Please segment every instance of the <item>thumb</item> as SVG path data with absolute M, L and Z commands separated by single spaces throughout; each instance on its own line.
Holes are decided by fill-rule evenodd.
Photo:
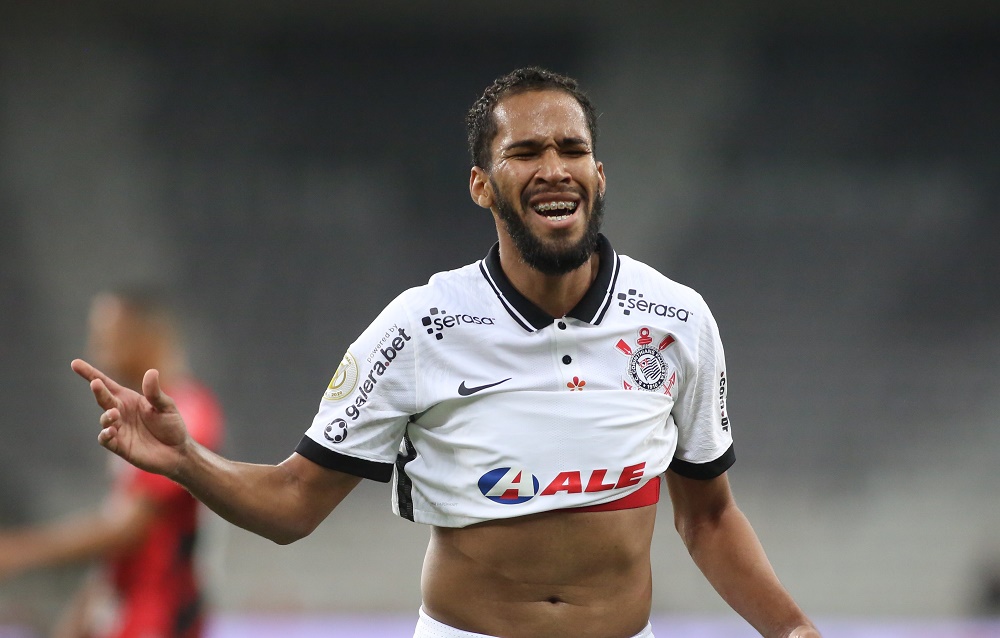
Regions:
M 163 393 L 159 380 L 159 371 L 155 369 L 148 369 L 144 375 L 142 383 L 142 393 L 156 411 L 163 411 L 173 407 L 173 402 L 167 395 Z

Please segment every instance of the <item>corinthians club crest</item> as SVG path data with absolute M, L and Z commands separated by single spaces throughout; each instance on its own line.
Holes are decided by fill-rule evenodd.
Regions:
M 628 390 L 639 388 L 649 391 L 657 391 L 662 388 L 663 393 L 672 396 L 671 392 L 676 382 L 676 371 L 671 371 L 661 352 L 675 342 L 673 335 L 666 334 L 656 345 L 652 345 L 654 340 L 648 327 L 640 327 L 634 348 L 622 338 L 617 342 L 616 347 L 622 353 L 630 357 L 628 365 L 628 378 L 623 378 L 623 387 Z

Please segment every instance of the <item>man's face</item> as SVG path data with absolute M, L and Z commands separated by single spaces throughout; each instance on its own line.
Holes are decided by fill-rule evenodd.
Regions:
M 602 165 L 593 158 L 591 137 L 582 108 L 570 94 L 555 89 L 514 94 L 500 101 L 494 113 L 499 128 L 492 145 L 492 164 L 488 173 L 492 207 L 500 221 L 499 231 L 507 234 L 525 263 L 545 274 L 560 275 L 578 268 L 593 254 L 602 218 L 605 181 Z
M 89 316 L 88 351 L 96 366 L 113 376 L 122 377 L 122 381 L 131 386 L 145 372 L 143 356 L 144 344 L 143 335 L 138 322 L 126 306 L 113 295 L 101 294 L 93 300 Z

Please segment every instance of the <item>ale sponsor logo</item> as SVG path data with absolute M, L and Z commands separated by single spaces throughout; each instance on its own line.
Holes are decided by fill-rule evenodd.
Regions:
M 589 470 L 572 470 L 559 472 L 542 487 L 542 483 L 537 476 L 524 468 L 516 467 L 504 467 L 492 469 L 481 476 L 478 482 L 478 487 L 483 496 L 496 503 L 504 505 L 515 505 L 527 502 L 536 497 L 546 497 L 564 493 L 569 494 L 592 493 L 628 487 L 636 485 L 642 480 L 646 463 L 642 462 L 616 470 L 605 468 Z

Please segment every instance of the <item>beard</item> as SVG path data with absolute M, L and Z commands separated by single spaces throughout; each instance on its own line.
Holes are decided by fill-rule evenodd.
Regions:
M 573 243 L 562 241 L 546 242 L 533 233 L 515 209 L 512 201 L 501 195 L 496 183 L 491 180 L 495 196 L 496 209 L 523 262 L 543 274 L 553 276 L 564 275 L 578 268 L 588 261 L 597 248 L 599 234 L 603 220 L 604 208 L 604 194 L 596 194 L 591 206 L 585 232 L 579 240 Z M 536 213 L 528 206 L 526 195 L 521 201 L 522 209 L 532 214 Z M 581 200 L 577 212 L 582 214 L 585 201 Z

